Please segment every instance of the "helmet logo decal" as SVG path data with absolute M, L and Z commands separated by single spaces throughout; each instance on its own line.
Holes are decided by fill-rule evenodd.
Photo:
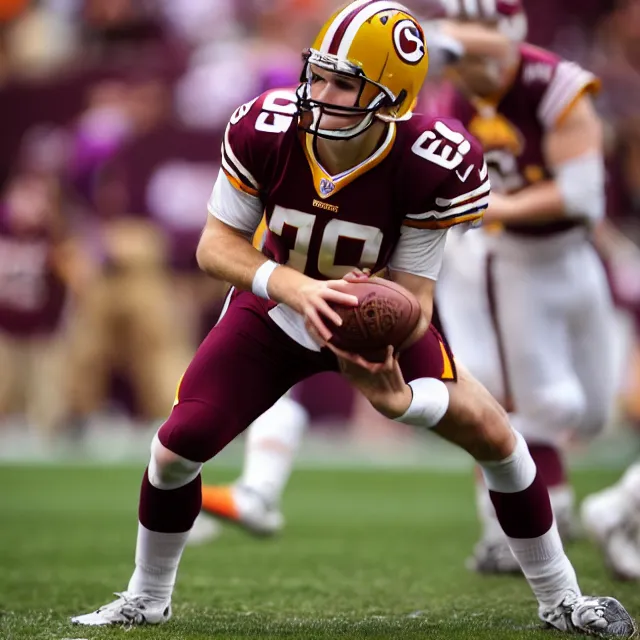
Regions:
M 407 63 L 413 65 L 418 64 L 424 57 L 426 52 L 421 32 L 417 24 L 413 20 L 405 19 L 400 21 L 395 25 L 393 33 L 393 40 L 396 51 L 402 60 Z
M 335 188 L 335 184 L 331 181 L 325 178 L 322 178 L 319 185 L 319 189 L 322 195 L 326 196 L 333 192 Z

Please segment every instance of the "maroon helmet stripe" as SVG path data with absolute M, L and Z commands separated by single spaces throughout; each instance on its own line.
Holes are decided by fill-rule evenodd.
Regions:
M 360 11 L 377 0 L 372 0 L 356 8 L 345 17 L 334 35 L 330 44 L 328 52 L 330 54 L 336 55 L 343 37 L 348 27 Z

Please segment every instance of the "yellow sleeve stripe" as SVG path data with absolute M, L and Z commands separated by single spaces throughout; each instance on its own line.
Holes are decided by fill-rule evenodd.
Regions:
M 256 197 L 259 195 L 258 191 L 246 185 L 233 176 L 227 171 L 223 168 L 224 173 L 230 182 L 236 189 L 240 191 Z
M 448 218 L 433 218 L 425 220 L 413 220 L 405 219 L 403 225 L 410 227 L 433 230 L 437 230 L 446 229 L 461 223 L 478 221 L 482 219 L 483 217 L 484 210 L 472 213 Z
M 556 119 L 556 126 L 561 125 L 576 105 L 587 93 L 596 94 L 600 91 L 601 83 L 599 79 L 594 79 L 584 84 L 581 88 L 564 108 Z

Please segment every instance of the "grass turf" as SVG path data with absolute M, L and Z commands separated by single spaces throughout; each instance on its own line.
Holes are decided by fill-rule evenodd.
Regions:
M 298 471 L 294 476 L 285 500 L 286 532 L 274 540 L 255 540 L 227 526 L 217 542 L 185 552 L 174 600 L 174 617 L 168 625 L 127 630 L 74 627 L 68 624 L 68 616 L 89 611 L 109 601 L 112 590 L 124 590 L 131 571 L 135 530 L 137 494 L 141 469 L 128 467 L 31 467 L 9 466 L 0 468 L 0 637 L 4 640 L 33 639 L 96 639 L 101 638 L 198 640 L 208 638 L 411 638 L 487 640 L 561 638 L 559 633 L 544 629 L 537 620 L 535 603 L 525 582 L 518 578 L 482 578 L 465 571 L 463 563 L 477 536 L 470 477 L 461 473 L 369 470 L 337 471 Z M 585 592 L 618 596 L 634 616 L 640 617 L 640 589 L 635 585 L 616 584 L 608 578 L 599 556 L 586 541 L 569 546 Z M 614 481 L 616 472 L 582 472 L 574 474 L 580 495 Z M 208 469 L 205 480 L 230 479 L 229 473 Z

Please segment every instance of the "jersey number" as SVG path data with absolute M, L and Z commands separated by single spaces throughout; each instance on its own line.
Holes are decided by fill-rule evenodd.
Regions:
M 471 148 L 470 142 L 462 134 L 451 130 L 444 122 L 437 121 L 434 126 L 435 132 L 431 130 L 426 131 L 420 135 L 413 145 L 411 149 L 415 154 L 435 164 L 448 170 L 452 170 L 460 165 Z
M 341 220 L 333 219 L 325 226 L 318 254 L 317 271 L 327 278 L 340 278 L 357 266 L 361 268 L 373 268 L 378 260 L 384 233 L 376 227 Z M 270 232 L 282 237 L 285 225 L 294 228 L 296 232 L 294 247 L 289 253 L 288 265 L 303 273 L 307 266 L 309 248 L 316 219 L 316 215 L 275 205 L 269 224 Z M 356 240 L 363 243 L 359 265 L 340 265 L 335 263 L 338 245 L 340 238 Z
M 263 103 L 262 110 L 255 122 L 255 129 L 259 131 L 270 133 L 283 133 L 287 131 L 291 125 L 297 112 L 296 95 L 286 90 L 276 90 L 267 95 Z M 257 98 L 242 105 L 233 114 L 230 119 L 231 124 L 237 124 L 250 110 Z M 286 104 L 278 104 L 279 100 Z

